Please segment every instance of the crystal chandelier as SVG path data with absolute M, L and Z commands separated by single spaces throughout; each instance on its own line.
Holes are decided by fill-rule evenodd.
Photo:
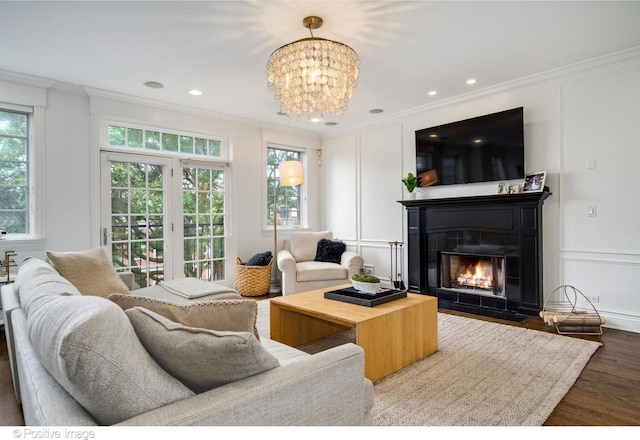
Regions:
M 359 72 L 359 58 L 355 51 L 347 45 L 330 40 L 314 37 L 312 30 L 322 26 L 323 21 L 321 17 L 311 16 L 303 20 L 304 27 L 309 29 L 311 37 L 295 41 L 279 48 L 272 53 L 267 64 L 268 88 L 275 92 L 275 98 L 281 102 L 281 112 L 291 118 L 295 116 L 298 122 L 306 112 L 308 122 L 322 121 L 325 114 L 334 119 L 344 113 L 357 83 Z

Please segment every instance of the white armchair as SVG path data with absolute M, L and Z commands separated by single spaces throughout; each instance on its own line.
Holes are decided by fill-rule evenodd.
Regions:
M 282 294 L 286 295 L 348 283 L 352 275 L 360 272 L 363 265 L 363 258 L 355 252 L 346 250 L 339 256 L 340 263 L 321 261 L 315 261 L 318 243 L 322 239 L 333 240 L 333 234 L 330 230 L 321 232 L 295 232 L 291 234 L 290 239 L 284 241 L 284 249 L 279 251 L 277 255 L 277 265 L 282 274 Z

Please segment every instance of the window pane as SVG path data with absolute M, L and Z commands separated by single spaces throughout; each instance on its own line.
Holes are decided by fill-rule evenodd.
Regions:
M 26 138 L 10 137 L 5 137 L 0 134 L 0 161 L 5 160 L 9 160 L 26 161 L 27 157 L 27 142 Z
M 0 111 L 0 135 L 12 137 L 27 137 L 28 128 L 27 125 L 28 114 L 6 111 Z
M 206 155 L 207 153 L 207 139 L 197 138 L 195 140 L 195 154 L 202 155 Z
M 126 144 L 125 134 L 126 132 L 124 127 L 109 126 L 109 145 L 118 146 L 125 146 Z
M 220 157 L 221 155 L 221 145 L 220 141 L 216 140 L 209 140 L 209 156 L 216 157 Z
M 145 134 L 146 135 L 145 139 L 145 148 L 153 150 L 160 150 L 160 134 L 159 132 L 151 131 L 146 131 Z
M 143 148 L 143 130 L 128 128 L 128 146 L 132 148 Z
M 180 139 L 180 152 L 189 154 L 193 154 L 194 150 L 194 145 L 193 138 L 191 137 L 185 136 L 181 136 Z
M 177 135 L 169 134 L 164 133 L 162 137 L 162 150 L 170 152 L 179 152 L 179 138 Z

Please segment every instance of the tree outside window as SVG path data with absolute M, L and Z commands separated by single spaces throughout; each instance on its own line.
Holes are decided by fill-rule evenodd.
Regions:
M 289 228 L 295 228 L 300 227 L 302 223 L 300 202 L 301 186 L 279 186 L 278 165 L 282 162 L 289 160 L 302 161 L 302 152 L 273 147 L 267 147 L 267 153 L 267 225 L 272 226 L 274 221 L 274 203 L 275 208 L 277 227 Z M 274 191 L 277 192 L 274 196 Z
M 7 110 L 0 110 L 0 229 L 4 230 L 9 234 L 30 234 L 29 204 L 29 165 L 28 160 L 29 144 L 29 114 Z

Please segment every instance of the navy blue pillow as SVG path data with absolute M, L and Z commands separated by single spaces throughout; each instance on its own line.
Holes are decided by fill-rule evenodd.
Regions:
M 340 264 L 341 260 L 341 254 L 346 250 L 346 245 L 342 242 L 338 241 L 334 241 L 326 239 L 320 239 L 317 246 L 317 251 L 315 261 L 330 262 Z
M 245 264 L 247 266 L 267 266 L 272 258 L 272 254 L 270 250 L 265 252 L 256 254 L 248 260 Z

